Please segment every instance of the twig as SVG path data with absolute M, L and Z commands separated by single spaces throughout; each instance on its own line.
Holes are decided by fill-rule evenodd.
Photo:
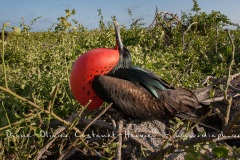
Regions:
M 218 108 L 216 109 L 215 110 L 215 111 L 219 118 L 221 119 L 223 125 L 225 122 L 225 118 Z
M 193 24 L 192 22 L 184 32 L 185 35 L 189 30 L 190 30 L 193 25 L 197 24 L 197 22 L 193 22 Z
M 82 139 L 80 135 L 79 137 L 75 138 L 74 140 L 68 148 L 64 150 L 62 154 L 58 157 L 58 160 L 59 160 L 63 159 L 67 154 L 68 156 L 68 154 L 71 150 L 71 149 L 75 147 L 79 141 L 80 140 Z M 89 127 L 96 122 L 98 118 L 99 118 L 111 107 L 112 103 L 108 105 L 109 106 L 105 108 L 102 112 L 89 122 L 87 126 L 86 126 L 81 134 L 81 135 L 85 135 L 84 134 Z M 102 155 L 95 150 L 91 149 L 94 152 L 98 155 L 100 156 Z M 89 149 L 91 148 L 87 148 Z
M 235 86 L 229 85 L 229 88 L 233 90 L 235 92 L 240 93 L 240 89 L 233 87 Z
M 112 117 L 108 117 L 111 119 L 113 130 L 116 131 L 117 125 L 116 126 L 116 122 Z
M 122 132 L 123 124 L 123 120 L 120 120 L 118 123 L 117 139 L 118 143 L 118 147 L 116 155 L 115 160 L 121 160 L 122 158 Z
M 59 86 L 59 82 L 54 88 L 51 94 L 51 101 L 50 99 L 47 109 L 48 107 L 48 111 L 52 112 L 52 110 L 55 100 Z M 46 130 L 48 130 L 51 118 L 51 116 L 49 113 L 47 120 L 47 125 Z
M 5 51 L 4 38 L 4 34 L 5 30 L 4 32 L 6 26 L 8 25 L 5 23 L 3 23 L 2 32 L 1 38 L 2 40 L 2 64 L 4 75 L 5 87 L 8 88 L 8 85 L 6 73 L 5 62 L 4 55 Z
M 16 98 L 22 101 L 27 103 L 36 108 L 44 113 L 49 114 L 56 119 L 64 124 L 69 127 L 73 126 L 72 125 L 71 123 L 61 118 L 54 113 L 44 109 L 44 107 L 42 107 L 26 99 L 11 91 L 10 89 L 2 87 L 3 86 L 0 86 L 0 90 L 1 90 L 10 94 Z M 74 127 L 71 128 L 77 132 L 75 133 L 79 133 L 77 134 L 82 135 L 82 133 L 78 128 Z M 91 150 L 82 138 L 81 136 L 80 138 L 81 142 L 89 149 Z M 99 153 L 98 155 L 100 155 Z
M 88 128 L 98 119 L 111 107 L 112 103 L 110 103 L 105 109 L 92 120 L 84 129 L 83 132 L 84 134 Z
M 205 76 L 207 77 L 203 80 L 204 81 L 199 84 L 204 85 L 209 81 L 209 80 L 213 82 L 215 83 L 213 84 L 218 84 L 223 83 L 227 80 L 223 78 L 224 79 L 220 79 L 216 77 L 214 77 L 210 75 L 211 76 Z M 230 81 L 231 81 L 235 78 L 239 76 L 240 76 L 240 73 L 236 73 L 230 76 Z
M 152 152 L 155 150 L 140 138 L 131 136 L 129 138 L 129 139 L 134 142 L 140 145 L 141 145 L 146 148 Z M 109 129 L 113 131 L 115 131 L 114 127 L 110 124 L 104 121 L 98 120 L 97 120 L 91 125 L 95 125 Z M 152 133 L 146 133 L 149 134 L 165 139 L 167 139 L 167 137 L 160 134 Z M 92 120 L 85 119 L 81 119 L 82 124 L 83 123 L 89 124 Z M 129 132 L 128 130 L 129 134 L 128 132 L 129 135 L 134 135 L 141 134 L 141 132 L 135 133 L 137 132 Z M 122 128 L 122 133 L 120 134 L 126 134 L 127 131 L 124 128 L 123 130 Z
M 57 138 L 58 137 L 55 137 L 49 141 L 38 153 L 36 157 L 36 160 L 42 159 L 41 158 L 42 156 L 48 149 Z M 64 130 L 59 131 L 61 132 Z
M 231 75 L 231 80 L 232 80 L 237 77 L 240 76 L 240 73 L 236 73 L 236 74 Z
M 182 37 L 182 48 L 185 49 L 185 36 L 189 30 L 190 30 L 193 25 L 197 24 L 197 22 L 194 22 L 190 24 L 187 29 L 183 32 Z
M 141 145 L 152 152 L 154 152 L 154 149 L 147 143 L 142 139 L 137 137 L 130 137 L 130 140 L 136 143 Z
M 133 141 L 138 144 L 141 145 L 146 148 L 152 152 L 155 150 L 140 138 L 131 136 L 129 136 L 129 138 L 132 142 Z M 113 131 L 115 131 L 114 127 L 110 124 L 104 121 L 98 120 L 97 120 L 91 125 L 95 125 L 109 129 Z M 154 133 L 148 132 L 144 132 L 145 135 L 146 134 L 148 134 L 153 136 L 157 138 L 168 139 L 168 137 L 161 134 Z M 122 133 L 120 134 L 125 134 L 127 133 L 125 132 L 129 132 L 129 133 L 126 134 L 132 135 L 134 135 L 143 134 L 143 132 L 131 132 L 128 131 L 124 129 L 122 129 Z M 89 124 L 92 120 L 85 119 L 81 119 L 82 124 L 83 123 Z
M 9 125 L 7 126 L 10 126 L 12 129 L 12 127 L 8 114 L 3 102 L 2 101 L 2 106 L 5 113 L 5 116 Z
M 8 128 L 12 127 L 13 129 L 14 127 L 14 126 L 18 125 L 22 123 L 32 119 L 36 117 L 36 115 L 32 115 L 26 118 L 23 118 L 20 120 L 11 124 L 10 126 L 10 124 L 0 128 L 0 131 L 5 130 Z
M 50 112 L 47 110 L 46 110 L 42 107 L 26 99 L 11 91 L 10 89 L 2 87 L 3 86 L 0 86 L 0 90 L 1 90 L 10 94 L 18 99 L 31 105 L 32 106 L 33 106 L 38 109 L 45 113 L 49 114 Z
M 164 14 L 165 16 L 168 15 L 172 17 L 174 19 L 179 23 L 182 24 L 182 22 L 178 17 L 175 13 L 175 15 L 171 13 L 162 11 L 163 12 L 159 12 L 159 14 Z
M 228 124 L 229 118 L 231 107 L 232 101 L 232 97 L 229 97 L 228 99 L 227 91 L 228 93 L 228 88 L 230 84 L 231 79 L 230 78 L 231 74 L 232 66 L 234 63 L 235 47 L 233 40 L 230 34 L 230 32 L 228 29 L 227 32 L 229 34 L 227 34 L 231 44 L 232 52 L 231 63 L 230 61 L 228 72 L 226 84 L 224 92 L 224 98 L 227 102 L 227 107 L 225 115 L 225 121 L 223 125 L 226 126 Z
M 50 112 L 52 107 L 53 107 L 54 103 L 57 93 L 59 86 L 59 82 L 53 89 L 53 90 L 51 94 L 51 101 L 50 99 L 49 103 L 48 107 L 47 107 Z
M 215 48 L 215 53 L 217 56 L 218 52 L 218 47 L 219 33 L 219 29 L 220 28 L 216 27 L 216 39 L 215 43 L 216 41 Z
M 49 139 L 51 140 L 39 151 L 36 159 L 39 160 L 41 157 L 48 149 L 51 145 L 57 138 L 58 136 L 56 135 L 58 135 L 64 131 L 67 127 L 66 125 L 62 125 L 61 127 L 56 130 L 52 137 L 54 137 L 53 139 Z M 76 114 L 72 114 L 66 121 L 70 122 L 71 124 L 79 115 L 79 113 L 74 113 Z
M 196 119 L 191 119 L 190 122 L 194 122 L 195 124 L 191 126 L 191 128 L 186 131 L 185 132 L 181 137 L 182 138 L 186 137 L 186 135 L 190 133 L 190 132 L 194 130 L 198 124 L 205 127 L 209 128 L 216 131 L 220 131 L 218 129 L 212 126 L 207 125 L 203 123 L 201 123 L 202 121 L 203 120 L 207 118 L 207 117 L 211 115 L 212 111 L 213 110 L 209 110 L 207 113 Z
M 92 125 L 100 126 L 101 127 L 115 131 L 115 129 L 111 124 L 106 122 L 106 121 L 97 120 L 95 121 L 94 122 Z M 88 123 L 92 122 L 92 119 L 80 119 L 81 123 L 86 124 L 90 124 Z
M 188 146 L 199 143 L 206 142 L 214 141 L 215 142 L 228 139 L 239 139 L 240 137 L 234 137 L 231 135 L 236 135 L 240 132 L 239 131 L 235 132 L 228 132 L 218 131 L 216 132 L 210 134 L 212 135 L 208 136 L 202 136 L 196 137 L 189 139 L 178 142 L 176 145 L 172 145 L 165 148 L 159 151 L 153 153 L 146 157 L 144 160 L 155 159 L 163 159 L 166 155 L 167 153 L 171 153 L 175 151 L 179 146 Z
M 77 152 L 75 151 L 79 151 L 83 153 L 81 154 L 84 154 L 82 151 L 77 149 L 78 148 L 74 148 L 69 152 L 68 153 L 62 160 L 68 159 L 69 158 Z
M 156 23 L 158 15 L 158 7 L 156 7 L 155 15 L 154 19 L 150 25 L 149 28 L 152 28 L 154 24 L 155 23 Z
M 232 102 L 232 97 L 230 97 L 224 100 L 227 100 L 227 107 L 225 115 L 225 120 L 223 126 L 227 126 L 227 125 L 229 121 L 229 119 L 231 108 L 232 104 L 231 106 Z
M 209 99 L 207 99 L 205 100 L 200 102 L 207 103 L 218 102 L 224 100 L 224 96 L 220 96 L 222 97 L 217 97 Z M 237 94 L 230 94 L 227 96 L 233 97 L 231 98 L 238 97 L 240 96 L 240 94 L 239 93 L 235 93 Z
M 211 76 L 206 76 L 206 78 L 199 84 L 203 85 L 207 84 L 208 81 L 216 78 L 214 77 L 210 75 Z
M 158 16 L 160 15 L 164 15 L 164 16 L 168 15 L 172 17 L 174 21 L 175 19 L 177 22 L 178 23 L 182 25 L 183 25 L 182 22 L 178 17 L 178 16 L 168 12 L 163 12 L 165 11 L 158 12 L 158 8 L 156 7 L 155 15 L 154 19 L 151 24 L 150 23 L 149 29 L 153 28 L 153 27 L 155 23 L 155 27 L 157 24 Z
M 174 143 L 174 137 L 177 132 L 183 128 L 183 125 L 179 125 L 181 126 L 176 126 L 178 127 L 173 129 L 175 130 L 173 130 L 171 136 L 170 134 L 169 139 L 164 142 L 161 146 L 159 154 L 161 156 L 167 153 L 163 153 L 163 148 L 164 148 L 168 145 L 171 140 L 172 144 Z M 173 146 L 175 146 L 174 144 Z
M 239 122 L 240 116 L 240 111 L 236 112 L 238 113 L 235 113 L 233 117 L 225 128 L 223 128 L 224 131 L 228 131 L 233 129 L 234 125 L 235 125 Z
M 61 122 L 68 126 L 71 126 L 71 123 L 68 122 L 58 116 L 53 112 L 51 112 L 47 110 L 44 109 L 44 107 L 42 107 L 24 98 L 10 90 L 10 89 L 2 87 L 3 86 L 0 86 L 0 90 L 1 90 L 10 94 L 16 98 L 31 105 L 32 106 L 41 111 L 44 113 L 49 114 L 56 119 Z M 80 134 L 81 134 L 81 132 L 78 128 L 74 127 L 73 128 L 74 130 Z

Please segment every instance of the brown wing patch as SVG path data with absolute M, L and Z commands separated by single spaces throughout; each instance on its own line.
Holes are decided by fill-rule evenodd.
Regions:
M 93 86 L 92 86 L 97 95 L 105 101 L 109 103 L 112 102 L 115 104 L 113 106 L 117 107 L 116 109 L 120 110 L 126 114 L 134 117 L 138 117 L 143 118 L 155 116 L 159 117 L 163 116 L 164 112 L 164 106 L 159 103 L 160 101 L 149 93 L 144 87 L 135 84 L 126 80 L 124 80 L 108 76 L 98 76 L 94 79 L 93 84 Z
M 173 116 L 180 112 L 185 112 L 190 111 L 198 107 L 198 102 L 193 93 L 189 90 L 181 89 L 158 90 L 159 99 L 155 97 L 150 93 L 143 87 L 126 80 L 108 76 L 97 76 L 93 81 L 92 86 L 94 90 L 99 97 L 105 101 L 109 103 L 114 103 L 114 107 L 119 110 L 126 114 L 131 116 L 140 118 L 165 117 L 165 114 L 169 114 Z

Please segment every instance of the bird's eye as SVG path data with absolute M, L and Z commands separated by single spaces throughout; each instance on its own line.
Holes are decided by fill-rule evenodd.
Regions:
M 129 55 L 130 54 L 128 49 L 124 47 L 123 54 L 125 55 Z

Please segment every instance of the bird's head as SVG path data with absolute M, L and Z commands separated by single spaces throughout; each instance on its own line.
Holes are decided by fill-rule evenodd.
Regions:
M 110 73 L 119 68 L 126 67 L 131 63 L 131 57 L 127 49 L 123 45 L 121 40 L 119 26 L 117 22 L 114 22 L 115 31 L 116 37 L 116 46 L 114 49 L 106 48 L 98 48 L 90 50 L 82 54 L 77 60 L 73 66 L 70 77 L 70 84 L 72 92 L 75 98 L 81 105 L 85 105 L 91 100 L 92 102 L 88 105 L 88 109 L 95 109 L 99 108 L 102 104 L 103 100 L 98 97 L 92 88 L 92 82 L 95 77 L 99 75 L 105 75 Z M 129 59 L 130 56 L 130 63 Z
M 129 50 L 125 47 L 124 46 L 121 39 L 120 33 L 120 29 L 119 24 L 115 21 L 112 23 L 114 24 L 116 40 L 116 49 L 118 49 L 120 57 L 118 64 L 111 70 L 110 74 L 115 72 L 117 69 L 124 68 L 129 68 L 132 64 L 131 54 L 130 54 Z

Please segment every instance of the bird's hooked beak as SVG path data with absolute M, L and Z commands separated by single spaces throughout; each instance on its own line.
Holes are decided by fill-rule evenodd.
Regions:
M 120 54 L 123 50 L 123 44 L 121 39 L 120 32 L 119 24 L 115 21 L 113 21 L 114 26 L 115 30 L 116 42 L 116 48 L 119 50 Z

